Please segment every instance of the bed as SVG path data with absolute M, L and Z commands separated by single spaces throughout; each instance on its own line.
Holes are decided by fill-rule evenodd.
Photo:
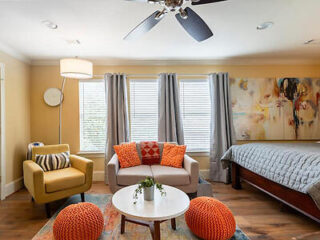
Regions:
M 261 143 L 250 143 L 252 144 L 236 145 L 232 146 L 224 155 L 221 160 L 224 168 L 232 165 L 232 187 L 236 189 L 241 189 L 241 180 L 245 181 L 257 188 L 265 192 L 286 204 L 292 207 L 316 221 L 320 223 L 320 144 L 314 143 L 280 143 L 275 144 Z

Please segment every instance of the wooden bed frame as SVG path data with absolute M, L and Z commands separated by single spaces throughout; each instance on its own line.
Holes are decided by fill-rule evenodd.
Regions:
M 293 208 L 314 220 L 320 224 L 320 209 L 316 205 L 312 198 L 308 194 L 304 194 L 300 192 L 290 189 L 286 187 L 263 177 L 233 162 L 232 163 L 232 187 L 235 189 L 241 189 L 241 180 L 246 182 L 264 192 L 280 201 L 285 204 Z

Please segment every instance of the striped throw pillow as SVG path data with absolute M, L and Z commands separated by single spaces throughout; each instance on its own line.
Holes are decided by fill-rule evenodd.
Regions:
M 64 152 L 56 154 L 40 155 L 36 154 L 35 159 L 36 163 L 46 172 L 49 171 L 61 169 L 70 167 L 70 161 L 69 156 L 70 158 L 70 152 L 68 151 L 66 152 Z

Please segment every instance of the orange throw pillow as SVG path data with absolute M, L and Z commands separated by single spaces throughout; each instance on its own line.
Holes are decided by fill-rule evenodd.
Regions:
M 186 146 L 184 145 L 178 145 L 166 143 L 164 143 L 164 147 L 163 149 L 162 156 L 161 165 L 166 166 L 168 166 L 178 168 L 182 168 L 182 164 L 184 159 L 184 155 L 186 151 Z
M 120 165 L 121 168 L 127 168 L 135 166 L 141 165 L 141 161 L 138 154 L 136 147 L 136 143 L 134 142 L 130 143 L 127 143 L 119 145 L 115 145 L 114 148 L 115 151 L 118 157 L 118 158 Z

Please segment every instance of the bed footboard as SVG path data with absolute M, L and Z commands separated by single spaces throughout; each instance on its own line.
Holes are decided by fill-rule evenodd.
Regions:
M 293 208 L 314 220 L 320 223 L 320 210 L 317 206 L 313 200 L 309 195 L 293 190 L 282 185 L 267 179 L 233 162 L 232 163 L 232 187 L 236 189 L 241 189 L 241 180 L 246 182 L 280 201 L 289 206 Z

